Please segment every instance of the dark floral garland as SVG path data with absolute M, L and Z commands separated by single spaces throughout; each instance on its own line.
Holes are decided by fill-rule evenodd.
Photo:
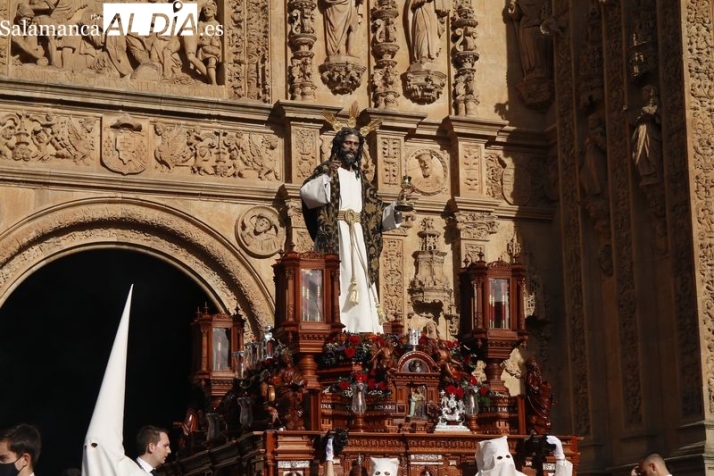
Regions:
M 373 359 L 374 353 L 384 346 L 391 346 L 395 361 L 412 349 L 426 352 L 438 363 L 443 352 L 448 352 L 450 360 L 457 368 L 452 369 L 452 377 L 442 375 L 441 390 L 460 399 L 464 396 L 466 389 L 472 387 L 476 388 L 480 403 L 489 404 L 490 390 L 477 379 L 473 374 L 476 369 L 477 357 L 470 349 L 455 340 L 445 340 L 429 338 L 423 333 L 415 347 L 411 346 L 406 335 L 392 334 L 353 333 L 345 332 L 334 336 L 324 344 L 323 352 L 318 358 L 319 368 L 329 368 L 348 363 L 361 364 L 363 369 L 361 373 L 352 373 L 349 378 L 343 377 L 328 391 L 350 395 L 351 385 L 365 374 L 369 394 L 385 396 L 389 395 L 389 376 L 387 372 L 374 367 Z

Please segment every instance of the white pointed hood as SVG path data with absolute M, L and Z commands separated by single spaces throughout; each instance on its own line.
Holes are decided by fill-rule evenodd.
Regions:
M 125 455 L 123 444 L 123 429 L 126 367 L 129 323 L 129 314 L 133 289 L 132 284 L 124 309 L 103 379 L 102 384 L 91 421 L 84 442 L 82 469 L 82 476 L 147 476 L 145 472 L 132 460 Z
M 476 476 L 525 476 L 525 474 L 517 470 L 509 450 L 507 436 L 496 438 L 479 442 L 476 447 L 476 462 L 479 470 Z

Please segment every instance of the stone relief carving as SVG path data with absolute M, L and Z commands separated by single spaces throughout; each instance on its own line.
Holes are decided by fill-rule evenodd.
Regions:
M 107 242 L 119 242 L 154 250 L 200 276 L 210 287 L 226 310 L 240 308 L 245 311 L 253 328 L 261 329 L 271 322 L 265 320 L 275 312 L 269 294 L 247 271 L 249 266 L 223 245 L 221 240 L 189 216 L 161 206 L 126 198 L 112 199 L 104 198 L 89 200 L 62 205 L 29 220 L 14 229 L 0 248 L 0 296 L 4 296 L 29 269 L 37 266 L 49 257 L 71 248 L 78 249 L 87 244 Z
M 563 271 L 565 314 L 568 320 L 567 324 L 570 331 L 569 346 L 572 350 L 572 363 L 570 377 L 573 387 L 571 392 L 573 404 L 581 408 L 590 408 L 590 390 L 586 350 L 587 344 L 585 324 L 584 293 L 581 277 L 582 250 L 579 245 L 581 241 L 580 210 L 578 205 L 579 185 L 573 179 L 553 180 L 559 184 L 563 235 Z M 557 154 L 552 154 L 559 159 L 552 162 L 555 177 L 559 169 L 562 177 L 570 178 L 577 176 L 578 164 L 575 139 L 577 135 L 575 130 L 576 118 L 572 105 L 576 98 L 576 93 L 572 80 L 572 44 L 569 35 L 565 35 L 556 43 L 555 80 L 559 93 L 557 105 L 558 129 Z M 578 434 L 591 434 L 591 413 L 587 410 L 574 415 L 574 427 Z M 553 7 L 555 11 L 568 11 L 569 5 L 567 0 L 554 0 Z
M 600 114 L 591 114 L 588 118 L 588 135 L 584 142 L 583 160 L 579 170 L 579 180 L 582 192 L 581 204 L 590 218 L 597 236 L 599 250 L 597 255 L 599 266 L 606 276 L 612 276 L 613 268 L 611 253 L 610 203 L 607 190 L 607 141 L 605 128 Z
M 154 33 L 144 37 L 136 34 L 109 37 L 103 33 L 102 4 L 80 0 L 63 0 L 48 3 L 23 0 L 8 18 L 12 18 L 16 26 L 27 25 L 57 28 L 60 23 L 79 29 L 82 34 L 74 36 L 14 36 L 11 47 L 12 75 L 25 80 L 66 82 L 114 88 L 161 92 L 196 97 L 229 97 L 233 99 L 246 98 L 270 103 L 270 7 L 263 0 L 232 0 L 218 5 L 212 0 L 200 0 L 195 27 L 200 36 L 164 36 Z M 220 26 L 220 34 L 207 35 L 208 31 L 217 32 Z
M 629 129 L 625 121 L 621 120 L 625 94 L 623 87 L 628 82 L 621 65 L 626 63 L 625 45 L 622 35 L 623 15 L 619 6 L 608 4 L 602 18 L 606 19 L 603 43 L 606 49 L 604 66 L 609 87 L 610 98 L 607 102 L 608 146 L 608 162 L 613 167 L 610 171 L 611 187 L 611 222 L 613 229 L 613 262 L 617 267 L 614 273 L 616 279 L 615 288 L 619 291 L 616 298 L 617 320 L 619 324 L 620 368 L 622 377 L 623 405 L 623 428 L 642 424 L 643 418 L 642 393 L 642 384 L 638 370 L 640 366 L 640 348 L 632 342 L 637 342 L 638 324 L 640 317 L 635 304 L 636 291 L 632 250 L 633 246 L 631 195 L 628 174 L 631 164 L 631 157 L 628 151 Z
M 583 40 L 582 51 L 579 61 L 578 73 L 580 77 L 580 82 L 578 90 L 580 108 L 586 110 L 602 102 L 604 97 L 603 84 L 602 34 L 601 15 L 600 7 L 597 0 L 590 0 L 589 10 L 587 15 L 585 36 Z
M 274 181 L 280 180 L 281 174 L 279 167 L 280 159 L 279 139 L 273 135 L 238 131 L 215 130 L 206 131 L 185 127 L 179 124 L 155 123 L 153 133 L 155 168 L 165 173 L 182 173 Z
M 351 94 L 361 83 L 361 78 L 366 68 L 356 54 L 354 50 L 357 40 L 357 32 L 361 19 L 358 10 L 361 0 L 322 0 L 324 21 L 326 53 L 327 57 L 325 61 L 320 67 L 321 78 L 334 94 Z
M 87 75 L 112 77 L 128 77 L 133 80 L 162 81 L 184 84 L 202 82 L 215 85 L 217 81 L 216 71 L 222 62 L 222 40 L 223 27 L 216 17 L 218 11 L 215 2 L 201 0 L 198 22 L 195 36 L 164 36 L 155 32 L 145 35 L 137 33 L 115 36 L 104 35 L 101 6 L 80 0 L 60 0 L 56 2 L 18 2 L 14 23 L 31 33 L 30 28 L 37 28 L 40 34 L 13 37 L 12 50 L 16 65 L 22 68 L 31 65 L 37 67 L 52 66 L 56 70 Z M 66 28 L 75 28 L 81 34 L 75 35 L 61 33 Z
M 293 250 L 299 252 L 305 252 L 313 250 L 313 241 L 306 228 L 302 212 L 302 201 L 298 198 L 285 200 L 284 206 L 281 210 L 282 217 L 287 225 L 286 233 L 287 235 L 287 241 L 285 245 L 285 250 Z
M 584 143 L 585 144 L 582 164 L 579 173 L 579 180 L 584 194 L 584 198 L 597 196 L 603 194 L 607 188 L 607 142 L 606 133 L 602 118 L 599 114 L 591 114 L 588 118 L 588 134 Z
M 413 153 L 407 160 L 407 175 L 412 176 L 412 183 L 417 191 L 425 195 L 435 195 L 444 191 L 448 180 L 448 169 L 446 160 L 442 155 L 435 151 L 427 149 L 422 149 Z
M 451 23 L 452 33 L 452 62 L 456 68 L 454 80 L 453 102 L 456 116 L 476 116 L 476 107 L 479 103 L 478 94 L 475 84 L 475 65 L 479 58 L 479 54 L 476 43 L 477 35 L 476 28 L 478 24 L 476 20 L 475 13 L 470 0 L 457 0 Z
M 147 142 L 147 137 L 145 121 L 136 120 L 126 114 L 115 119 L 105 118 L 103 134 L 102 164 L 111 171 L 125 175 L 142 173 L 148 165 Z
M 499 225 L 497 216 L 492 213 L 462 211 L 456 211 L 450 219 L 451 223 L 455 226 L 459 236 L 462 239 L 470 239 L 482 241 L 488 241 L 489 235 L 497 233 Z
M 699 190 L 695 197 L 693 211 L 690 203 L 689 188 L 675 185 L 685 183 L 692 169 L 695 184 L 711 184 L 712 178 L 710 139 L 714 134 L 714 125 L 708 112 L 714 107 L 711 79 L 714 69 L 710 61 L 714 54 L 714 47 L 711 43 L 713 13 L 709 5 L 689 0 L 685 11 L 676 5 L 662 4 L 663 31 L 667 38 L 677 34 L 684 24 L 687 42 L 683 46 L 680 35 L 673 41 L 662 41 L 662 67 L 664 71 L 662 89 L 668 92 L 662 104 L 667 117 L 680 118 L 667 126 L 667 138 L 664 142 L 668 167 L 666 176 L 669 182 L 667 208 L 672 221 L 670 228 L 672 240 L 672 271 L 679 277 L 674 294 L 676 318 L 678 323 L 677 344 L 677 356 L 682 365 L 682 380 L 690 383 L 681 389 L 680 411 L 684 417 L 701 418 L 705 413 L 714 411 L 714 338 L 709 332 L 700 333 L 700 320 L 710 329 L 714 324 L 714 304 L 710 295 L 704 298 L 701 309 L 697 304 L 697 282 L 709 289 L 714 289 L 714 259 L 709 240 L 698 240 L 693 254 L 691 247 L 691 236 L 706 236 L 706 216 L 711 215 L 709 194 L 711 189 L 698 185 Z M 685 77 L 683 66 L 687 68 L 690 78 L 690 86 L 686 90 L 678 86 Z M 692 111 L 691 132 L 687 130 L 686 114 L 690 106 Z M 690 137 L 694 145 L 691 159 L 687 156 Z M 699 276 L 692 273 L 692 269 L 699 269 Z M 681 61 L 683 51 L 687 55 L 685 61 Z
M 285 230 L 280 221 L 279 215 L 274 209 L 263 206 L 256 206 L 245 211 L 236 222 L 235 230 L 238 243 L 248 252 L 252 255 L 262 258 L 266 258 L 273 255 L 283 248 L 285 241 Z
M 550 65 L 551 45 L 551 38 L 547 36 L 541 26 L 548 15 L 548 2 L 544 0 L 510 0 L 506 11 L 514 23 L 518 48 L 520 55 L 523 77 L 517 88 L 523 101 L 529 108 L 542 109 L 546 108 L 551 104 L 553 95 L 552 73 Z
M 318 165 L 315 158 L 318 152 L 319 131 L 314 129 L 304 128 L 295 128 L 293 135 L 293 160 L 297 165 L 297 182 L 300 183 L 312 174 L 314 168 Z M 329 154 L 330 141 L 323 141 L 320 145 L 327 145 Z M 322 161 L 326 160 L 323 155 Z
M 271 103 L 271 87 L 270 60 L 271 55 L 270 46 L 270 16 L 271 4 L 262 0 L 245 0 L 247 7 L 244 24 L 234 19 L 235 24 L 234 28 L 240 29 L 245 28 L 246 33 L 245 50 L 244 55 L 234 54 L 234 61 L 244 68 L 246 81 L 246 93 L 245 97 L 265 103 Z M 237 4 L 241 0 L 232 0 Z
M 5 71 L 8 64 L 8 45 L 10 38 L 6 36 L 0 36 L 0 70 Z M 10 19 L 9 8 L 9 2 L 2 2 L 0 5 L 0 18 L 6 19 Z
M 656 2 L 652 0 L 636 0 L 632 3 L 630 11 L 632 16 L 632 30 L 629 36 L 630 40 L 628 64 L 631 78 L 636 79 L 648 73 L 653 73 L 657 71 L 658 64 L 657 51 L 657 9 Z
M 394 186 L 398 186 L 401 182 L 401 169 L 400 165 L 401 155 L 401 140 L 397 138 L 380 137 L 379 141 L 380 145 L 380 158 L 383 168 L 380 174 L 385 185 Z
M 397 63 L 394 58 L 399 49 L 397 42 L 397 19 L 399 13 L 396 0 L 380 0 L 371 10 L 372 26 L 372 53 L 376 61 L 372 77 L 373 97 L 374 107 L 380 109 L 394 109 L 397 105 L 397 99 L 400 95 L 397 90 L 397 81 L 398 75 L 395 70 Z
M 473 262 L 478 261 L 480 255 L 485 255 L 485 246 L 470 242 L 465 244 L 464 248 L 463 259 L 464 262 Z
M 392 320 L 403 317 L 405 280 L 402 265 L 404 261 L 404 243 L 403 238 L 393 238 L 385 236 L 384 241 L 384 250 L 382 260 L 384 266 L 383 281 L 383 305 L 388 318 Z
M 447 82 L 447 76 L 442 72 L 437 70 L 434 61 L 438 58 L 442 43 L 441 39 L 446 27 L 446 19 L 451 8 L 450 0 L 408 0 L 405 5 L 407 21 L 407 40 L 410 50 L 410 65 L 406 73 L 405 93 L 414 102 L 420 104 L 431 104 L 440 97 Z
M 316 2 L 311 0 L 291 0 L 288 4 L 288 43 L 293 53 L 289 69 L 289 82 L 291 99 L 298 100 L 314 100 L 316 86 L 313 81 L 313 61 L 314 53 L 312 49 L 316 39 L 314 25 L 314 13 L 317 6 Z
M 501 176 L 501 182 L 502 198 L 508 203 L 512 205 L 525 205 L 530 202 L 532 194 L 532 180 L 528 165 L 531 158 L 517 155 L 512 157 L 505 156 L 501 157 L 503 168 Z
M 11 113 L 0 117 L 0 159 L 27 162 L 46 162 L 58 159 L 65 159 L 72 160 L 75 164 L 88 165 L 96 163 L 99 157 L 99 153 L 97 145 L 99 141 L 99 132 L 94 130 L 98 120 L 91 117 L 56 116 L 52 112 L 46 113 Z
M 481 170 L 482 150 L 480 146 L 472 145 L 467 145 L 463 147 L 462 165 L 460 172 L 465 190 L 468 192 L 477 192 L 480 190 L 481 180 Z
M 505 162 L 503 160 L 499 152 L 488 152 L 486 155 L 486 195 L 500 200 L 503 196 L 501 179 L 503 172 Z

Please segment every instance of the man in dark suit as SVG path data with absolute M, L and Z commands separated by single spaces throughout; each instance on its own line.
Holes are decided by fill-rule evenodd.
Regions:
M 39 431 L 33 426 L 25 424 L 21 424 L 14 427 L 0 431 L 0 476 L 34 476 L 34 467 L 40 455 L 41 447 L 41 437 Z
M 136 461 L 144 471 L 151 474 L 155 474 L 156 468 L 165 463 L 167 457 L 171 452 L 168 434 L 166 430 L 150 425 L 141 428 L 136 436 L 137 450 L 140 454 Z

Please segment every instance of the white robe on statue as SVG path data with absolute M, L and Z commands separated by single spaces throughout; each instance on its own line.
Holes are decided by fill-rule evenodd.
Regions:
M 339 220 L 340 293 L 339 302 L 341 321 L 346 327 L 347 332 L 363 332 L 382 333 L 383 329 L 378 317 L 376 302 L 377 291 L 375 283 L 368 285 L 367 255 L 363 235 L 362 225 L 357 221 L 351 228 L 346 221 Z M 340 211 L 351 210 L 361 213 L 363 204 L 361 179 L 357 177 L 354 171 L 338 168 L 340 184 Z M 310 209 L 326 205 L 330 199 L 330 178 L 326 174 L 317 177 L 303 185 L 301 189 L 301 198 Z M 394 202 L 384 209 L 382 220 L 383 232 L 399 227 Z M 357 303 L 352 303 L 349 298 L 351 282 L 353 278 L 353 265 L 354 267 L 354 276 L 357 286 Z

